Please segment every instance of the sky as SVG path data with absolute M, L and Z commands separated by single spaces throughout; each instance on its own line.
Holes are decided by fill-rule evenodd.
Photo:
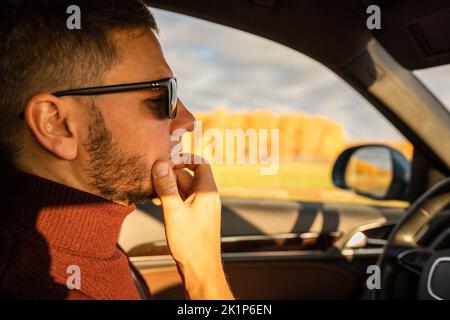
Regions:
M 160 29 L 159 37 L 167 60 L 178 80 L 180 97 L 188 108 L 194 112 L 211 111 L 218 107 L 226 108 L 230 112 L 264 109 L 280 114 L 295 112 L 300 112 L 312 115 L 321 115 L 334 120 L 342 125 L 349 140 L 360 141 L 396 141 L 404 139 L 393 126 L 373 107 L 351 87 L 324 66 L 304 55 L 284 46 L 242 31 L 189 17 L 156 9 L 152 9 Z M 424 78 L 433 92 L 435 88 L 450 107 L 450 68 L 418 75 Z
M 427 87 L 431 92 L 437 96 L 440 101 L 444 104 L 446 108 L 450 111 L 450 65 L 445 65 L 437 67 L 414 71 L 414 73 Z

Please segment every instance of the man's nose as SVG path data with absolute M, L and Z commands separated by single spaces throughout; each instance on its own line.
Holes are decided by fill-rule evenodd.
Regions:
M 195 120 L 196 120 L 194 115 L 190 112 L 182 102 L 179 98 L 177 109 L 178 107 L 176 118 L 172 121 L 172 125 L 171 131 L 173 132 L 175 130 L 180 129 L 184 129 L 190 132 L 194 130 Z

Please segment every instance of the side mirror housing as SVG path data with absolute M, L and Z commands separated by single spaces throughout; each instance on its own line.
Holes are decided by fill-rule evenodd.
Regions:
M 370 144 L 351 147 L 343 151 L 339 156 L 335 162 L 332 173 L 333 184 L 339 188 L 353 191 L 357 194 L 378 200 L 407 200 L 409 193 L 411 165 L 410 161 L 403 154 L 389 146 L 381 144 Z

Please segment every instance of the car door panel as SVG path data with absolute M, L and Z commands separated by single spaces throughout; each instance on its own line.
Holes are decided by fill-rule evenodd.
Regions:
M 235 295 L 242 299 L 343 299 L 356 298 L 361 292 L 362 277 L 366 276 L 366 266 L 376 262 L 380 249 L 349 249 L 344 246 L 351 235 L 365 226 L 382 225 L 399 217 L 404 209 L 395 208 L 340 204 L 326 204 L 306 202 L 238 199 L 224 198 L 222 202 L 222 254 L 225 268 L 229 281 Z M 182 283 L 164 240 L 164 229 L 161 209 L 151 204 L 146 204 L 137 208 L 125 221 L 119 241 L 144 276 L 155 299 L 177 299 L 184 298 Z

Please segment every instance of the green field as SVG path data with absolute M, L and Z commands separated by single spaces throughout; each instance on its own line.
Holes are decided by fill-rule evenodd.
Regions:
M 331 172 L 332 168 L 330 163 L 314 162 L 281 162 L 278 174 L 272 175 L 260 175 L 260 165 L 213 165 L 214 176 L 220 192 L 223 196 L 250 198 L 283 199 L 308 201 L 329 202 L 359 203 L 366 204 L 380 204 L 392 206 L 405 206 L 407 203 L 396 201 L 376 201 L 356 195 L 349 191 L 339 189 L 333 186 L 331 180 Z

